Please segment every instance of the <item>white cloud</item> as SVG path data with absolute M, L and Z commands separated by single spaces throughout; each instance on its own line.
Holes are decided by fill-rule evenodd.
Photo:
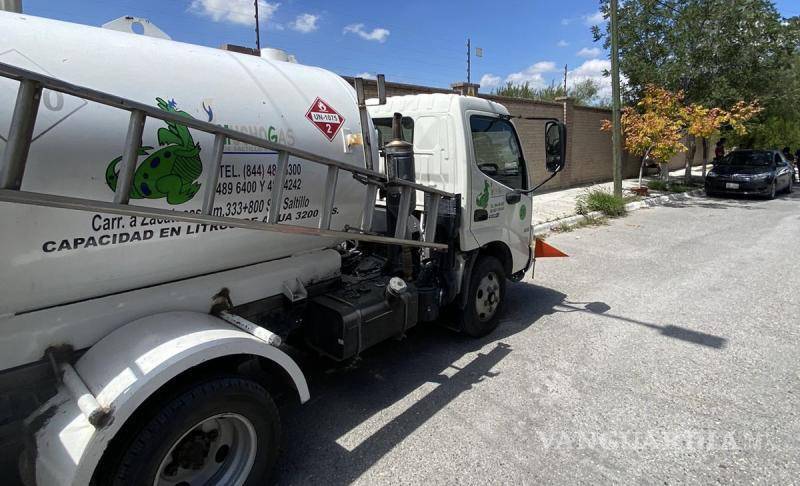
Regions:
M 605 22 L 606 20 L 603 13 L 600 10 L 592 14 L 588 14 L 583 16 L 584 23 L 589 26 L 601 24 Z
M 599 47 L 594 47 L 588 48 L 584 47 L 575 54 L 580 57 L 592 58 L 596 58 L 601 55 L 602 51 Z
M 358 78 L 371 79 L 376 79 L 376 75 L 373 74 L 368 72 L 363 72 L 355 75 L 354 77 Z
M 199 15 L 207 17 L 216 22 L 226 22 L 244 25 L 255 25 L 254 3 L 249 0 L 192 0 L 188 10 Z M 280 6 L 280 3 L 269 3 L 262 0 L 259 0 L 259 17 L 262 22 L 270 20 Z
M 602 99 L 611 97 L 611 83 L 610 76 L 604 76 L 604 72 L 610 71 L 610 60 L 602 59 L 591 59 L 586 61 L 577 68 L 568 72 L 567 78 L 569 87 L 587 79 L 592 79 L 597 83 L 600 89 L 596 98 Z
M 594 100 L 608 100 L 611 96 L 611 85 L 610 76 L 604 76 L 604 73 L 610 71 L 610 60 L 598 58 L 585 60 L 581 65 L 567 72 L 567 86 L 572 87 L 580 82 L 590 79 L 598 85 L 599 91 Z M 555 82 L 560 85 L 563 81 L 563 70 L 557 68 L 555 63 L 551 61 L 540 61 L 521 71 L 509 74 L 505 77 L 504 82 L 510 82 L 516 84 L 523 84 L 527 82 L 531 88 L 544 88 Z M 485 74 L 480 83 L 482 87 L 495 87 L 499 85 L 501 77 L 491 74 Z M 620 83 L 625 85 L 627 81 L 623 75 Z
M 559 40 L 556 45 L 559 47 L 564 48 L 562 47 L 567 47 L 571 44 L 570 43 L 562 39 L 563 40 Z
M 561 21 L 561 25 L 565 25 L 564 26 L 571 24 L 569 23 L 572 23 L 573 19 L 569 18 L 562 18 Z
M 348 25 L 344 28 L 343 33 L 346 34 L 350 33 L 355 34 L 366 40 L 372 41 L 376 41 L 381 43 L 385 42 L 390 34 L 390 31 L 384 28 L 375 28 L 371 31 L 366 31 L 364 28 L 364 24 L 360 23 Z
M 518 84 L 527 82 L 533 87 L 542 87 L 546 85 L 544 78 L 543 73 L 553 72 L 557 70 L 554 62 L 550 61 L 540 61 L 519 72 L 509 74 L 504 81 Z
M 499 86 L 501 82 L 501 77 L 490 73 L 488 73 L 483 75 L 480 79 L 479 83 L 482 88 L 491 89 Z
M 318 28 L 317 22 L 321 16 L 307 13 L 302 14 L 297 16 L 295 20 L 289 23 L 289 27 L 293 30 L 303 33 L 309 33 L 317 30 Z

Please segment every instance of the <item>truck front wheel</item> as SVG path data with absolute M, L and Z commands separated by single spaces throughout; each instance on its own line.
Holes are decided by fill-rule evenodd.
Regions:
M 468 335 L 474 337 L 481 337 L 487 335 L 497 327 L 506 289 L 506 279 L 503 267 L 499 260 L 491 256 L 482 256 L 476 262 L 471 276 L 465 308 L 461 310 L 459 317 L 461 330 Z
M 137 430 L 129 430 L 128 439 L 113 450 L 114 457 L 104 462 L 105 466 L 100 472 L 97 484 L 128 485 L 132 484 L 165 485 L 173 486 L 214 484 L 257 485 L 265 484 L 277 458 L 280 436 L 280 422 L 276 406 L 265 389 L 256 382 L 239 376 L 212 378 L 191 384 L 181 393 L 161 403 Z

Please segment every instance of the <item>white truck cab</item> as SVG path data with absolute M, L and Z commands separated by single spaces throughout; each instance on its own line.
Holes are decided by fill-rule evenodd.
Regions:
M 393 113 L 403 114 L 403 135 L 413 144 L 417 182 L 450 192 L 463 195 L 459 243 L 460 250 L 467 253 L 493 244 L 502 255 L 508 276 L 523 272 L 531 265 L 531 214 L 532 196 L 521 192 L 531 188 L 526 164 L 519 139 L 507 109 L 501 104 L 481 98 L 451 94 L 420 94 L 387 98 L 387 104 L 367 107 L 383 141 L 388 143 Z

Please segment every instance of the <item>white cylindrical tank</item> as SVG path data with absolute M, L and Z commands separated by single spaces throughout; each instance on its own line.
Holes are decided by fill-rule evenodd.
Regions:
M 177 42 L 0 11 L 0 61 L 171 111 L 182 111 L 191 116 L 362 167 L 366 164 L 360 146 L 347 149 L 346 135 L 361 132 L 354 90 L 339 76 L 322 69 Z M 0 315 L 28 311 L 283 257 L 335 244 L 331 239 L 161 221 L 6 203 L 0 203 Z M 200 210 L 205 190 L 217 190 L 214 214 L 262 220 L 266 215 L 277 154 L 231 140 L 227 142 L 217 187 L 206 187 L 203 180 L 210 168 L 213 136 L 148 118 L 132 193 L 132 204 L 186 211 Z M 22 189 L 111 201 L 128 122 L 129 113 L 44 90 Z M 281 208 L 283 223 L 316 226 L 320 218 L 326 167 L 291 157 Z M 365 188 L 351 177 L 340 177 L 331 228 L 359 224 Z M 4 148 L 18 83 L 0 77 L 0 151 Z M 317 126 L 307 116 L 312 106 L 336 111 L 342 119 L 341 126 Z

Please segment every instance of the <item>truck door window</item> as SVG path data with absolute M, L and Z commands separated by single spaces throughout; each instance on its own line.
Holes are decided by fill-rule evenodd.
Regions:
M 513 189 L 527 189 L 527 179 L 525 171 L 525 163 L 514 127 L 510 122 L 501 118 L 474 115 L 469 117 L 476 162 L 479 170 L 493 179 Z
M 392 140 L 392 118 L 374 118 L 373 123 L 379 134 L 379 147 L 383 147 L 384 145 Z M 414 120 L 409 117 L 403 117 L 401 122 L 403 139 L 407 142 L 413 143 L 414 129 Z

